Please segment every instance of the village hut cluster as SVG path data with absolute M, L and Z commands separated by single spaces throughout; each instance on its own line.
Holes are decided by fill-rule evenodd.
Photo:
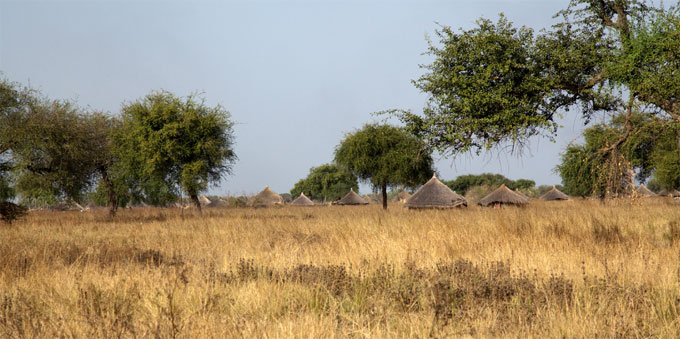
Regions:
M 400 203 L 408 209 L 440 209 L 461 208 L 469 206 L 465 197 L 452 190 L 438 179 L 435 173 L 431 179 L 423 185 L 412 195 L 403 190 L 397 193 L 390 201 L 396 203 Z M 336 201 L 317 203 L 313 201 L 303 193 L 288 203 L 282 196 L 273 191 L 270 187 L 266 186 L 263 190 L 253 197 L 247 200 L 243 197 L 237 199 L 242 205 L 237 206 L 248 206 L 257 208 L 289 205 L 294 206 L 315 206 L 320 205 L 357 206 L 380 203 L 379 197 L 372 195 L 361 196 L 352 189 L 344 196 Z M 530 198 L 518 190 L 512 190 L 503 184 L 501 186 L 479 200 L 476 204 L 482 207 L 525 206 L 530 203 Z M 642 184 L 631 194 L 641 198 L 650 197 L 663 197 L 680 198 L 680 192 L 676 190 L 663 190 L 657 195 Z M 199 202 L 202 207 L 223 207 L 234 206 L 234 202 L 224 198 L 216 198 L 212 200 L 203 194 L 199 198 Z M 48 209 L 58 211 L 78 210 L 83 211 L 99 208 L 91 204 L 84 207 L 74 202 L 60 202 Z M 545 201 L 568 201 L 571 197 L 554 187 L 536 199 Z M 177 203 L 176 207 L 187 208 L 192 205 Z

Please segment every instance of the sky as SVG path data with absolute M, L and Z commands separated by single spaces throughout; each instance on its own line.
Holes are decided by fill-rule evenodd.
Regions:
M 287 192 L 314 167 L 332 161 L 334 149 L 344 136 L 368 123 L 379 121 L 371 112 L 395 108 L 421 112 L 428 98 L 411 83 L 426 71 L 419 66 L 431 62 L 431 57 L 423 54 L 439 25 L 470 29 L 481 16 L 495 21 L 502 11 L 511 22 L 539 30 L 555 23 L 553 15 L 568 4 L 568 0 L 382 1 L 261 0 L 235 1 L 0 1 L 0 71 L 5 78 L 38 89 L 50 98 L 74 100 L 83 107 L 118 114 L 122 105 L 161 88 L 181 96 L 199 92 L 209 105 L 221 105 L 229 111 L 234 122 L 236 162 L 231 175 L 210 190 L 210 194 L 231 195 L 256 193 L 268 185 L 277 192 Z M 561 183 L 554 169 L 568 143 L 579 138 L 584 124 L 578 112 L 573 111 L 560 118 L 561 127 L 554 142 L 542 137 L 532 138 L 529 149 L 520 155 L 497 151 L 476 155 L 462 155 L 455 158 L 436 156 L 436 167 L 440 178 L 448 180 L 464 174 L 499 173 L 513 179 L 525 178 L 549 185 Z M 361 193 L 368 193 L 370 187 L 362 184 Z

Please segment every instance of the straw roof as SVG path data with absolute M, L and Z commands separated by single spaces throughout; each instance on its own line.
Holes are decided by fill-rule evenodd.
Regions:
M 224 207 L 228 206 L 228 202 L 224 199 L 222 198 L 218 198 L 206 205 L 204 206 L 209 207 Z
M 513 191 L 524 198 L 528 200 L 530 200 L 530 199 L 527 195 L 523 193 L 518 189 L 517 188 Z
M 660 196 L 667 196 L 676 197 L 680 197 L 680 193 L 679 191 L 674 189 L 668 190 L 664 189 L 657 194 Z
M 365 205 L 369 203 L 366 200 L 360 196 L 351 188 L 350 192 L 342 198 L 341 199 L 334 202 L 332 203 L 335 205 Z
M 439 208 L 449 208 L 463 206 L 467 206 L 467 201 L 461 196 L 457 194 L 438 180 L 435 174 L 427 183 L 422 186 L 411 196 L 406 201 L 404 205 L 410 209 Z
M 410 198 L 411 196 L 412 195 L 403 190 L 400 190 L 395 197 L 393 197 L 392 201 L 403 202 L 404 202 Z
M 198 199 L 200 204 L 203 206 L 209 205 L 212 201 L 204 195 L 201 195 Z
M 54 204 L 55 205 L 49 207 L 48 209 L 52 211 L 83 211 L 84 209 L 83 207 L 74 201 L 61 201 Z
M 647 196 L 656 196 L 656 194 L 647 188 L 646 187 L 645 185 L 640 185 L 636 190 L 636 191 L 638 195 Z
M 282 205 L 286 203 L 283 198 L 272 190 L 267 185 L 266 188 L 255 196 L 251 202 L 251 206 L 256 207 L 267 207 L 277 205 Z
M 478 205 L 485 206 L 493 205 L 497 204 L 514 205 L 521 205 L 528 204 L 529 200 L 506 187 L 503 183 L 500 187 L 489 194 L 478 202 Z
M 302 193 L 301 192 L 300 196 L 291 202 L 291 205 L 302 206 L 313 206 L 314 204 L 314 202 L 312 201 Z
M 539 198 L 546 201 L 567 200 L 569 199 L 569 196 L 560 191 L 554 186 L 553 187 L 550 191 L 549 191 L 540 196 Z
M 382 202 L 382 195 L 371 195 L 367 194 L 362 197 L 367 203 L 372 204 L 377 204 Z

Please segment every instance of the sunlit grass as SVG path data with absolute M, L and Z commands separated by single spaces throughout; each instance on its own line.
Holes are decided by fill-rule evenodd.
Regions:
M 527 208 L 482 209 L 472 205 L 469 209 L 410 211 L 393 204 L 385 213 L 379 206 L 252 209 L 206 209 L 201 217 L 187 210 L 145 208 L 121 211 L 114 220 L 108 220 L 106 212 L 31 212 L 27 218 L 0 228 L 0 337 L 154 337 L 340 337 L 349 336 L 412 337 L 464 335 L 514 337 L 575 337 L 648 336 L 679 337 L 678 309 L 680 305 L 680 205 L 672 200 L 652 199 L 631 202 L 572 201 L 560 203 L 534 202 Z

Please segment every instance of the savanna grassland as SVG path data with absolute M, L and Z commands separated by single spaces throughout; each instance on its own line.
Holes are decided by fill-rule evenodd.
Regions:
M 439 337 L 462 336 L 491 337 L 680 337 L 678 314 L 680 306 L 680 204 L 670 199 L 607 202 L 575 201 L 560 203 L 534 202 L 526 208 L 436 210 L 411 212 L 393 204 L 385 213 L 378 206 L 251 209 L 205 209 L 202 216 L 188 210 L 143 208 L 122 211 L 111 221 L 105 211 L 75 212 L 33 212 L 18 222 L 0 227 L 0 337 L 166 337 Z

